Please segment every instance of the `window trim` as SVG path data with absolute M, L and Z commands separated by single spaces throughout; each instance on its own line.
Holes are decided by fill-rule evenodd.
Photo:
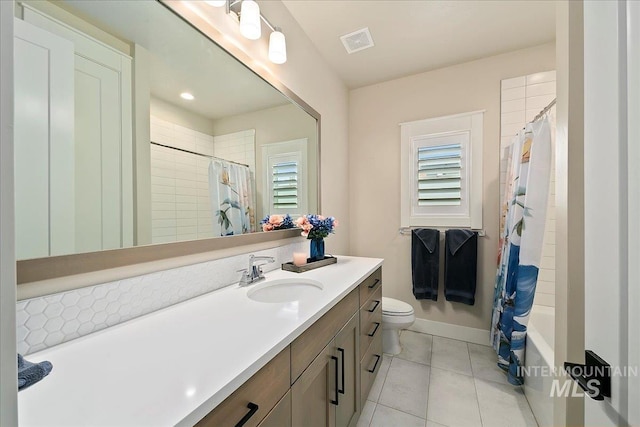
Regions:
M 484 110 L 476 111 L 401 123 L 401 227 L 423 226 L 430 227 L 453 227 L 477 229 L 482 229 L 483 173 L 483 132 Z M 417 181 L 417 164 L 414 160 L 417 154 L 416 139 L 427 139 L 448 134 L 453 135 L 468 131 L 469 135 L 468 146 L 463 150 L 468 158 L 462 162 L 468 167 L 466 175 L 467 190 L 461 194 L 468 197 L 468 210 L 462 213 L 446 212 L 446 209 L 436 209 L 437 212 L 430 214 L 414 212 L 417 206 L 415 193 Z

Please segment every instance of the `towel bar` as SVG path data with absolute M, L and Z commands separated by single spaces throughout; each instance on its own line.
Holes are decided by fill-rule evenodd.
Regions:
M 400 227 L 399 230 L 399 234 L 402 235 L 409 235 L 411 234 L 411 230 L 415 228 L 430 228 L 428 227 Z M 471 229 L 471 231 L 473 231 L 477 232 L 479 237 L 484 237 L 485 235 L 485 230 L 483 229 Z M 444 232 L 448 229 L 437 228 L 440 232 Z

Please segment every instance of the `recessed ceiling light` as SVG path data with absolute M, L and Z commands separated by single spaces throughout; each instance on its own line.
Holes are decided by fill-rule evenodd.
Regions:
M 180 97 L 186 100 L 194 100 L 194 96 L 190 93 L 186 92 L 184 92 L 180 94 Z

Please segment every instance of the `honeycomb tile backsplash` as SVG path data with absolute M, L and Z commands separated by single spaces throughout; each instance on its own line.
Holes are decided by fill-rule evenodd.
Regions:
M 19 354 L 29 354 L 80 337 L 230 285 L 239 281 L 240 274 L 236 271 L 246 267 L 249 254 L 245 254 L 153 273 L 69 291 L 21 301 L 17 302 L 17 346 Z M 276 262 L 263 267 L 265 272 L 279 268 L 280 264 L 291 260 L 291 256 L 294 251 L 305 251 L 308 247 L 304 241 L 254 253 L 276 257 Z

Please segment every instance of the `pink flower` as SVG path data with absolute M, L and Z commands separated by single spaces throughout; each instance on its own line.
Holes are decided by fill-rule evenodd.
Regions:
M 303 230 L 301 234 L 303 237 L 307 237 L 309 233 L 309 232 L 313 227 L 309 221 L 306 216 L 301 216 L 295 221 L 295 225 Z
M 274 227 L 272 224 L 266 223 L 262 225 L 262 227 L 263 231 L 268 232 L 266 231 L 271 231 L 275 228 Z
M 316 216 L 318 217 L 318 219 L 322 221 L 323 220 L 325 220 L 325 217 L 321 215 Z
M 336 219 L 334 219 L 333 224 L 333 228 L 337 228 L 339 224 L 338 220 Z
M 284 220 L 284 216 L 282 215 L 271 215 L 269 219 L 269 224 L 275 226 L 281 226 Z

